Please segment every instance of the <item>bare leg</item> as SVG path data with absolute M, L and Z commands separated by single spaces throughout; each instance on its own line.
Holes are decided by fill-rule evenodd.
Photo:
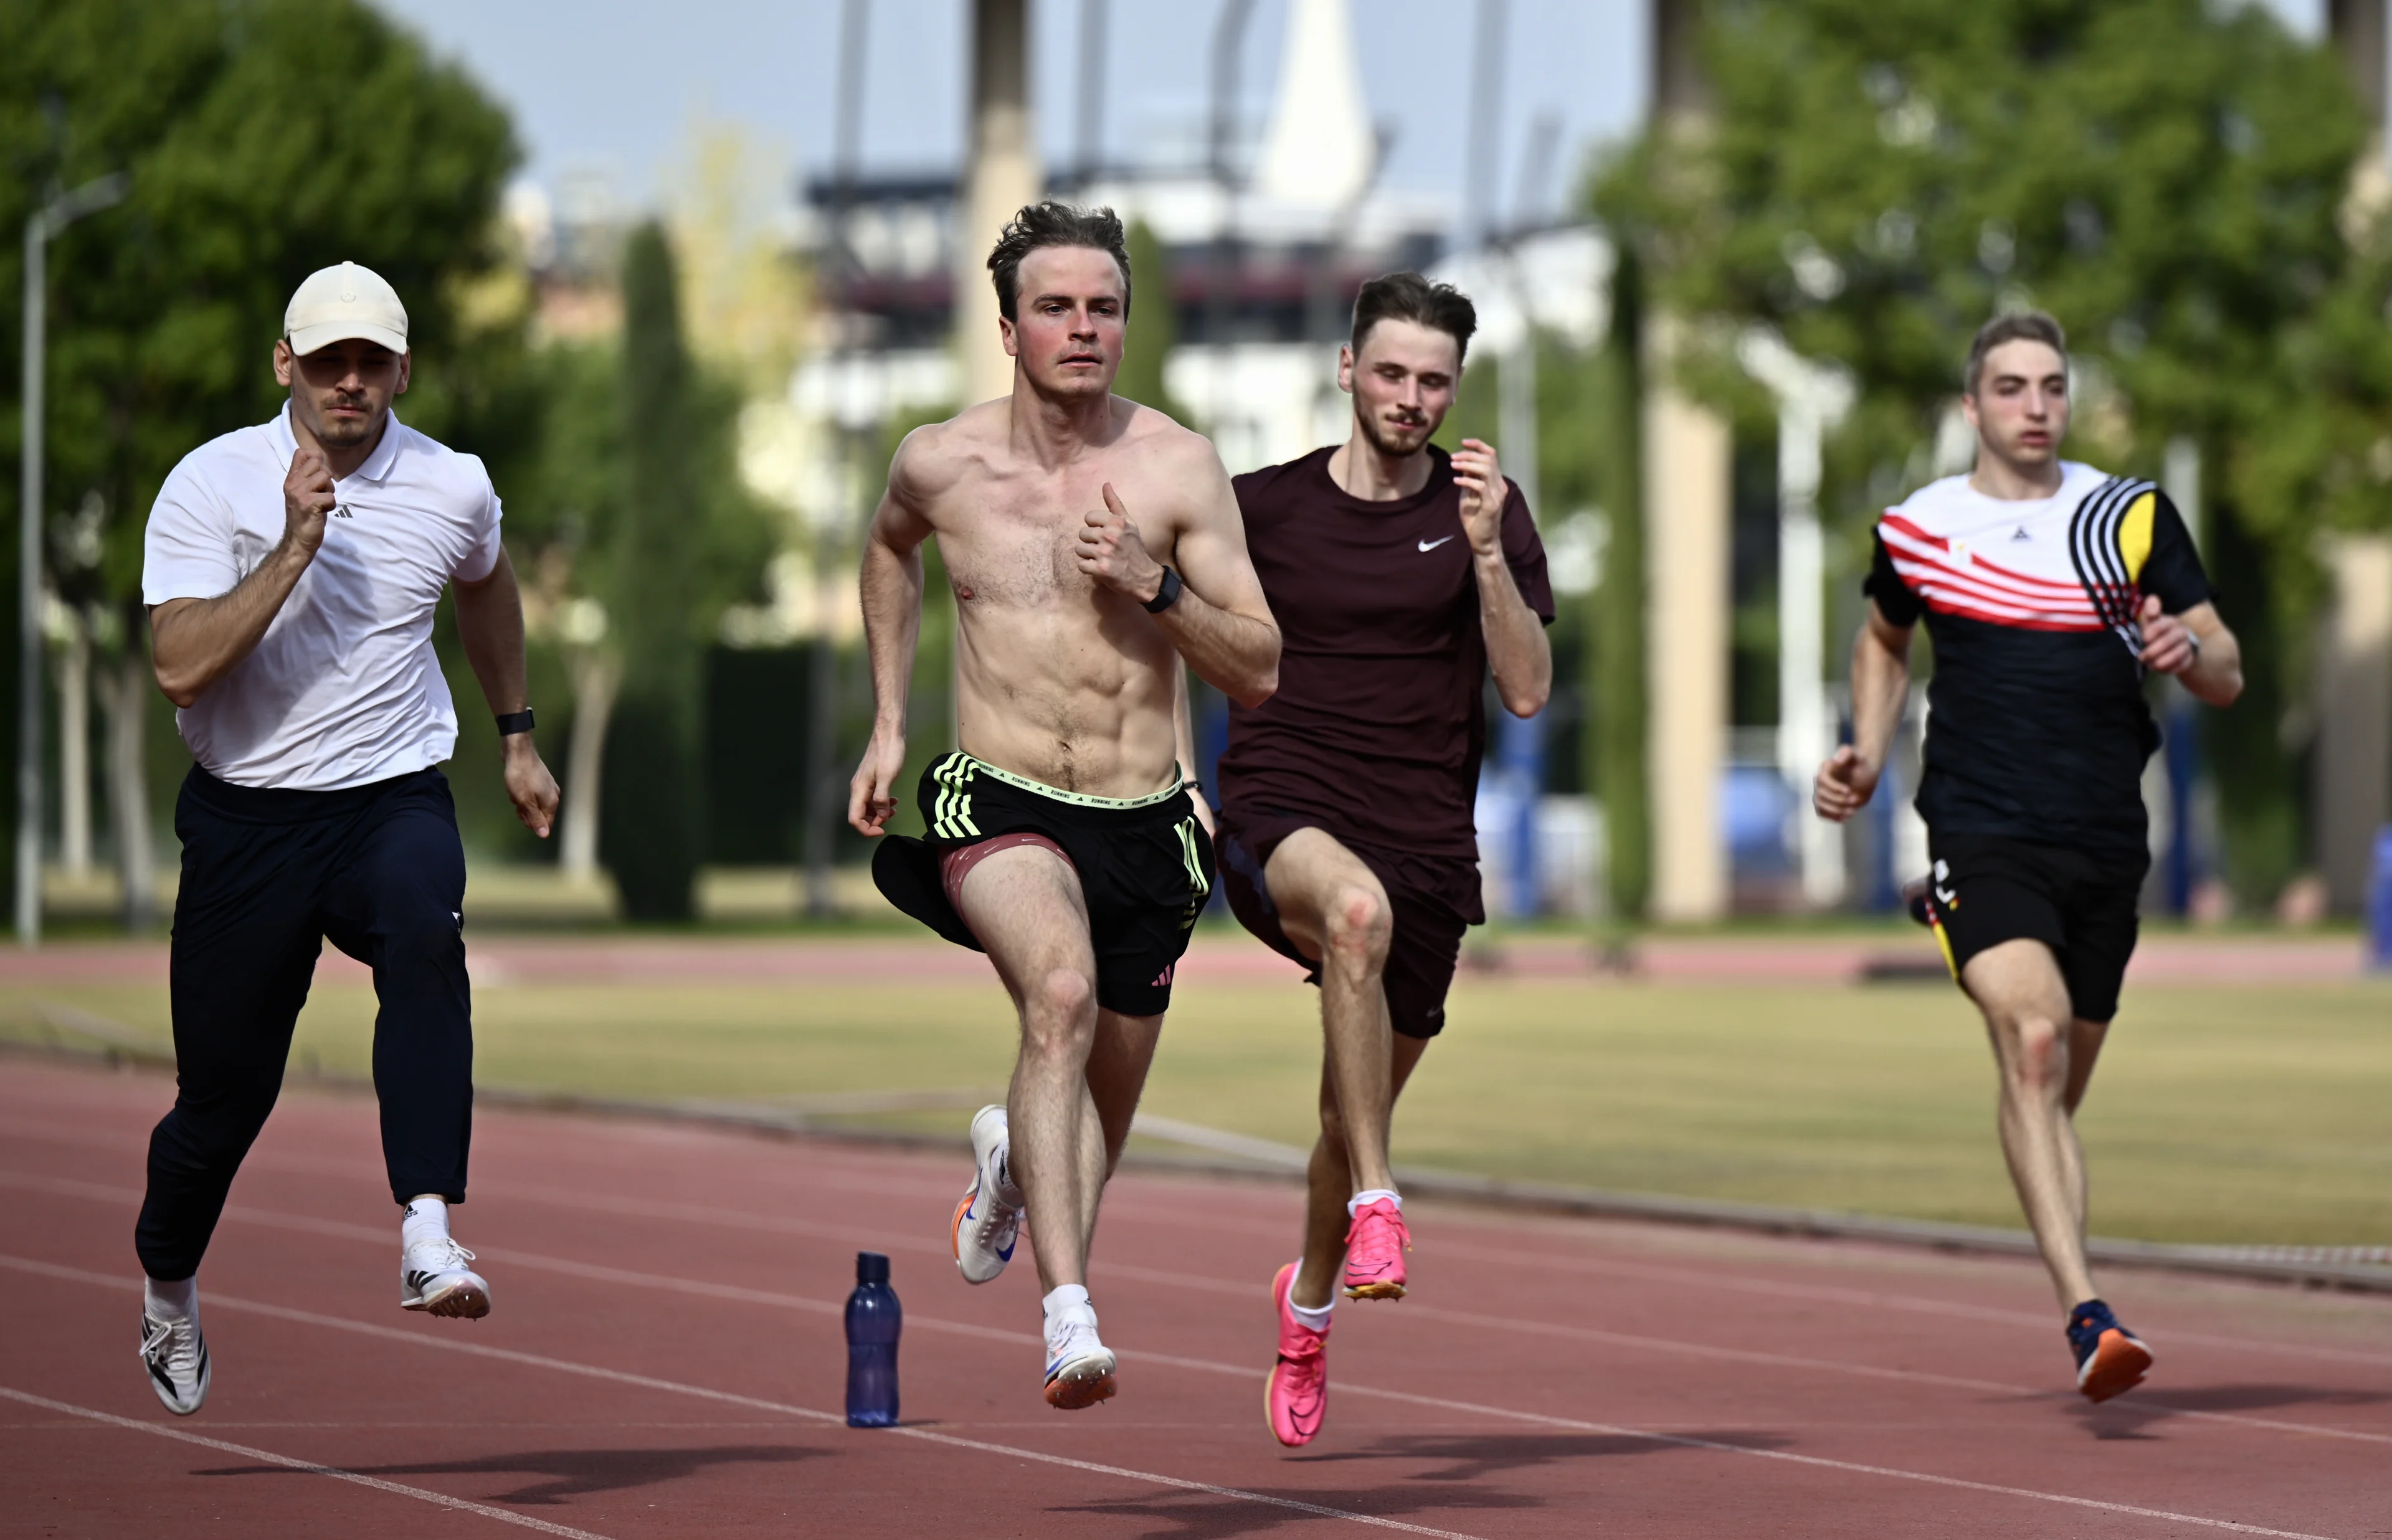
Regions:
M 962 888 L 961 914 L 991 958 L 1020 1012 L 1020 1045 L 1008 1095 L 1011 1172 L 1023 1192 L 1043 1292 L 1068 1284 L 1084 1285 L 1087 1241 L 1106 1167 L 1106 1137 L 1087 1076 L 1098 1037 L 1094 961 L 1085 901 L 1075 873 L 1051 850 L 1024 846 L 990 855 L 972 869 Z
M 1356 1191 L 1394 1188 L 1388 1152 L 1388 1129 L 1395 1091 L 1390 1076 L 1393 1047 L 1382 977 L 1392 936 L 1392 907 L 1381 883 L 1359 858 L 1322 830 L 1297 830 L 1273 851 L 1264 875 L 1287 937 L 1321 966 L 1320 992 L 1325 1050 L 1324 1129 L 1331 1094 L 1344 1115 L 1342 1145 L 1353 1184 L 1337 1198 L 1340 1205 Z
M 2007 1163 L 2063 1310 L 2098 1296 L 2086 1258 L 2087 1189 L 2082 1151 L 2073 1121 L 2106 1034 L 2106 1024 L 2075 1020 L 2055 957 L 2042 942 L 2022 939 L 2002 943 L 1973 957 L 1963 971 L 1962 982 L 1983 1014 L 2000 1072 L 1999 1130 Z
M 1092 1114 L 1086 1126 L 1095 1141 L 1082 1151 L 1083 1202 L 1080 1266 L 1083 1279 L 1103 1189 L 1119 1162 L 1158 1042 L 1164 1016 L 1133 1016 L 1098 1009 L 1094 1044 L 1086 1068 L 1086 1082 Z
M 1313 1310 L 1332 1302 L 1346 1259 L 1346 1237 L 1350 1221 L 1346 1205 L 1354 1191 L 1369 1189 L 1353 1178 L 1345 1121 L 1340 1111 L 1332 1077 L 1324 1066 L 1320 1106 L 1321 1133 L 1313 1150 L 1307 1171 L 1307 1207 L 1303 1260 L 1290 1295 L 1295 1304 Z M 1430 1042 L 1427 1039 L 1393 1033 L 1388 1080 L 1390 1104 L 1398 1094 Z M 1384 999 L 1379 1006 L 1384 1020 Z

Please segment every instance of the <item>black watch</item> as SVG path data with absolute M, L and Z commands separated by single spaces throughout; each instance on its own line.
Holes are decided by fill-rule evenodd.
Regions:
M 1156 596 L 1151 600 L 1144 602 L 1143 606 L 1149 613 L 1159 614 L 1170 608 L 1180 597 L 1184 589 L 1183 580 L 1176 571 L 1166 565 L 1162 568 L 1163 575 Z
M 534 713 L 529 707 L 517 712 L 499 715 L 495 718 L 499 734 L 502 737 L 532 732 L 535 725 Z

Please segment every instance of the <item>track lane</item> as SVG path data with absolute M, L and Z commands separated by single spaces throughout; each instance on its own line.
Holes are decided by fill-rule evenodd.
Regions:
M 1495 1407 L 1482 1396 L 1426 1394 L 1427 1389 L 1472 1385 L 1481 1333 L 1466 1320 L 1445 1319 L 1439 1312 L 1502 1323 L 1530 1304 L 1551 1307 L 1560 1270 L 1479 1278 L 1457 1256 L 1456 1236 L 1504 1232 L 1506 1227 L 1468 1223 L 1443 1210 L 1422 1298 L 1412 1307 L 1341 1312 L 1341 1321 L 1359 1315 L 1365 1323 L 1340 1337 L 1338 1444 L 1280 1461 L 1253 1426 L 1257 1339 L 1268 1341 L 1268 1316 L 1260 1288 L 1215 1275 L 1226 1262 L 1236 1273 L 1278 1260 L 1275 1242 L 1292 1232 L 1292 1203 L 1275 1189 L 1232 1185 L 1215 1194 L 1190 1184 L 1127 1180 L 1106 1223 L 1112 1253 L 1144 1280 L 1124 1275 L 1105 1284 L 1108 1338 L 1164 1351 L 1124 1355 L 1137 1378 L 1119 1404 L 1126 1415 L 1096 1420 L 1051 1417 L 1042 1406 L 1024 1416 L 1025 1360 L 1034 1360 L 1035 1292 L 1007 1280 L 1000 1289 L 968 1290 L 949 1283 L 914 1285 L 906 1293 L 921 1326 L 925 1308 L 972 1331 L 933 1334 L 970 1352 L 941 1371 L 940 1389 L 971 1391 L 942 1411 L 986 1427 L 1018 1417 L 1047 1453 L 1108 1446 L 1099 1463 L 1153 1469 L 1151 1462 L 1113 1455 L 1163 1432 L 1164 1413 L 1191 1434 L 1178 1440 L 1188 1456 L 1220 1465 L 1224 1487 L 1252 1485 L 1239 1471 L 1332 1474 L 1337 1469 L 1367 1469 L 1378 1482 L 1417 1481 L 1438 1470 L 1470 1470 L 1475 1485 L 1515 1486 L 1521 1496 L 1550 1487 L 1552 1503 L 1608 1501 L 1616 1485 L 1627 1513 L 1661 1514 L 1652 1532 L 1717 1533 L 1700 1526 L 1720 1517 L 1701 1505 L 1670 1511 L 1686 1476 L 1666 1478 L 1654 1496 L 1652 1481 L 1618 1481 L 1626 1468 L 1601 1474 L 1583 1456 L 1606 1452 L 1605 1441 L 1644 1442 L 1643 1435 L 1693 1438 L 1684 1450 L 1734 1449 L 1749 1457 L 1754 1443 L 1775 1442 L 1778 1452 L 1824 1458 L 1834 1468 L 1911 1467 L 1910 1458 L 1874 1462 L 1852 1452 L 1926 1417 L 1956 1427 L 1982 1422 L 1979 1447 L 1954 1460 L 1935 1459 L 1923 1473 L 1999 1491 L 2021 1483 L 1978 1480 L 1989 1466 L 2010 1473 L 2037 1469 L 2036 1490 L 2052 1486 L 2047 1451 L 2062 1449 L 2077 1417 L 2053 1415 L 2067 1398 L 2008 1384 L 1977 1393 L 1992 1398 L 1981 1408 L 1930 1383 L 1901 1391 L 1900 1400 L 1858 1402 L 1818 1378 L 1846 1368 L 1829 1357 L 1814 1357 L 1816 1365 L 1789 1378 L 1755 1346 L 1722 1342 L 1715 1356 L 1769 1372 L 1734 1384 L 1709 1384 L 1680 1367 L 1636 1368 L 1622 1356 L 1688 1359 L 1685 1346 L 1713 1352 L 1703 1342 L 1646 1347 L 1636 1330 L 1610 1334 L 1627 1341 L 1575 1340 L 1566 1327 L 1520 1362 L 1540 1361 L 1566 1385 L 1524 1380 Z M 534 1294 L 528 1271 L 519 1267 L 498 1278 L 501 1311 L 522 1324 L 537 1314 L 549 1356 L 587 1360 L 557 1344 L 557 1327 L 612 1303 L 626 1311 L 651 1313 L 662 1307 L 607 1295 L 683 1293 L 685 1285 L 808 1299 L 803 1316 L 825 1317 L 843 1289 L 844 1258 L 810 1246 L 792 1252 L 788 1239 L 880 1241 L 895 1235 L 907 1245 L 874 1247 L 926 1258 L 943 1273 L 938 1246 L 914 1237 L 936 1229 L 952 1199 L 953 1181 L 937 1174 L 944 1163 L 664 1131 L 537 1117 L 491 1119 L 475 1203 L 460 1216 L 465 1239 L 509 1237 L 484 1254 L 520 1249 L 556 1267 L 555 1286 Z M 380 1210 L 369 1111 L 357 1100 L 294 1096 L 236 1193 L 237 1208 L 269 1210 L 322 1228 L 302 1251 L 327 1288 L 349 1276 L 369 1280 L 373 1306 L 383 1305 L 386 1268 L 366 1241 L 387 1248 L 391 1240 L 380 1228 L 290 1210 L 374 1213 Z M 1665 1280 L 1654 1279 L 1658 1288 L 1591 1296 L 1583 1306 L 1598 1319 L 1670 1316 L 1673 1307 Z M 1845 1312 L 1831 1311 L 1805 1326 L 1800 1308 L 1740 1323 L 1748 1338 L 1795 1346 L 1787 1332 L 1840 1326 Z M 608 1205 L 636 1205 L 637 1257 L 595 1240 L 607 1230 L 591 1223 Z M 2179 1472 L 2234 1456 L 2230 1443 L 2199 1453 L 2217 1438 L 2244 1436 L 2228 1422 L 2209 1439 L 2175 1442 Z M 106 1160 L 82 1166 L 138 1184 L 136 1142 L 118 1132 L 114 1149 L 84 1145 Z M 2001 1322 L 1983 1321 L 1972 1329 L 1983 1340 L 1969 1350 L 1991 1362 L 2015 1359 L 2019 1332 Z M 2311 1476 L 2323 1482 L 2347 1482 L 2333 1469 L 2300 1469 L 2295 1463 L 2256 1489 L 2270 1508 Z M 2172 1454 L 2164 1444 L 2146 1447 L 2125 1466 L 2091 1465 L 2079 1474 L 2099 1474 L 2094 1503 L 2122 1495 L 2112 1476 Z M 1550 1533 L 1562 1509 L 1531 1506 L 1506 1515 L 1498 1534 Z M 2288 1533 L 2333 1533 L 2346 1525 L 2269 1523 L 2241 1501 L 2225 1505 L 2230 1521 Z M 673 1192 L 695 1194 L 718 1223 L 662 1226 Z M 89 1133 L 102 1127 L 98 1107 L 53 1106 L 46 1120 Z M 611 1255 L 627 1275 L 606 1283 L 571 1277 L 584 1257 Z M 264 1235 L 228 1232 L 223 1258 L 265 1261 Z M 1529 1252 L 1564 1257 L 1563 1242 L 1540 1229 L 1514 1232 Z M 755 1319 L 754 1301 L 716 1296 L 697 1316 L 726 1307 L 734 1323 Z M 1927 1516 L 1894 1505 L 1875 1533 L 1905 1533 Z M 103 1223 L 104 1245 L 92 1258 L 112 1266 L 124 1249 L 122 1227 Z M 1553 1430 L 1554 1439 L 1497 1439 L 1484 1430 L 1503 1424 Z M 2184 1513 L 2181 1506 L 2138 1496 L 2119 1504 L 2120 1512 Z M 1775 1510 L 1795 1499 L 1781 1482 L 1766 1482 L 1751 1494 Z M 725 1331 L 684 1333 L 706 1354 L 720 1354 Z M 1183 1391 L 1168 1377 L 1185 1370 L 1221 1390 Z M 40 1152 L 0 1148 L 0 1166 L 18 1168 Z M 147 1081 L 146 1117 L 162 1106 L 162 1082 Z M 1467 1302 L 1477 1309 L 1460 1313 L 1424 1305 L 1427 1299 Z M 703 1267 L 658 1268 L 658 1250 Z M 773 1328 L 740 1325 L 727 1335 L 756 1339 Z M 1208 1431 L 1226 1413 L 1234 1419 L 1226 1440 Z M 1834 1501 L 1849 1508 L 1862 1495 L 1838 1486 Z M 1740 1479 L 1712 1472 L 1696 1485 L 1737 1484 Z M 1890 1367 L 1910 1346 L 1888 1339 Z M 2178 1521 L 2208 1528 L 2199 1508 Z M 1797 1259 L 1817 1248 L 1774 1247 Z M 821 1354 L 813 1352 L 803 1374 L 819 1374 Z M 288 1299 L 287 1293 L 252 1289 L 254 1298 Z M 1589 1226 L 1589 1236 L 1624 1234 L 1610 1227 Z M 927 1225 L 905 1213 L 938 1210 Z M 2006 1454 L 1993 1440 L 2024 1439 Z M 1246 1223 L 1214 1224 L 1216 1210 Z M 1657 1416 L 1620 1418 L 1618 1412 L 1633 1408 Z M 1455 1523 L 1458 1514 L 1425 1520 L 1432 1525 Z M 909 1410 L 930 1403 L 916 1397 L 909 1381 Z M 215 1301 L 226 1283 L 211 1281 L 209 1298 Z M 2137 1424 L 2122 1422 L 2110 1431 L 2132 1433 Z M 790 1222 L 823 1234 L 792 1234 Z M 1911 1399 L 1920 1390 L 1937 1392 L 1928 1401 Z M 686 1381 L 687 1376 L 665 1372 L 654 1377 Z M 707 1229 L 721 1232 L 721 1245 L 705 1237 Z M 1366 1468 L 1351 1466 L 1357 1456 L 1376 1462 Z M 241 1288 L 247 1274 L 225 1281 Z M 1907 1281 L 1941 1287 L 1932 1277 Z M 1242 1292 L 1250 1303 L 1230 1309 Z M 786 1302 L 768 1307 L 786 1315 Z

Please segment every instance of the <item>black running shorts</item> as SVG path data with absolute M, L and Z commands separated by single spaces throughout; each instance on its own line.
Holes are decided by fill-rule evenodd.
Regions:
M 1466 928 L 1484 915 L 1476 861 L 1418 855 L 1339 839 L 1378 878 L 1388 896 L 1394 926 L 1382 982 L 1395 1032 L 1425 1040 L 1439 1034 L 1445 1023 L 1445 1005 Z M 1222 882 L 1232 912 L 1256 938 L 1307 968 L 1306 983 L 1320 984 L 1320 968 L 1285 934 L 1263 873 L 1277 846 L 1301 828 L 1320 826 L 1316 820 L 1269 809 L 1224 809 L 1220 811 Z
M 2058 960 L 2076 1018 L 2108 1023 L 2115 1016 L 2123 977 L 2138 936 L 2138 895 L 2149 867 L 2149 854 L 2120 855 L 1993 835 L 1941 834 L 1930 830 L 1931 879 L 1928 912 L 1956 981 L 1973 956 L 2005 941 L 2025 938 L 2044 942 Z
M 917 801 L 930 830 L 927 839 L 884 835 L 872 861 L 876 884 L 894 906 L 956 944 L 985 951 L 950 902 L 942 868 L 947 856 L 1004 835 L 1034 835 L 1059 849 L 1079 876 L 1088 913 L 1099 1006 L 1138 1017 L 1164 1014 L 1169 1004 L 1174 971 L 1212 888 L 1215 849 L 1185 790 L 1177 784 L 1144 798 L 1116 799 L 1062 791 L 998 769 L 958 750 L 932 762 L 918 783 Z

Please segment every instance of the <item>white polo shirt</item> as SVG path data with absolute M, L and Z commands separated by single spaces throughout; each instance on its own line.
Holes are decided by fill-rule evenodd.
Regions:
M 437 764 L 453 754 L 458 718 L 431 639 L 435 609 L 450 580 L 479 581 L 492 572 L 500 550 L 500 507 L 484 465 L 400 424 L 394 412 L 374 452 L 354 473 L 333 484 L 338 502 L 317 554 L 254 651 L 176 715 L 180 733 L 200 765 L 222 781 L 251 787 L 328 790 L 363 785 Z M 165 480 L 147 523 L 143 586 L 147 604 L 222 596 L 256 569 L 285 537 L 283 483 L 297 447 L 286 409 L 272 421 L 223 435 L 189 453 Z

